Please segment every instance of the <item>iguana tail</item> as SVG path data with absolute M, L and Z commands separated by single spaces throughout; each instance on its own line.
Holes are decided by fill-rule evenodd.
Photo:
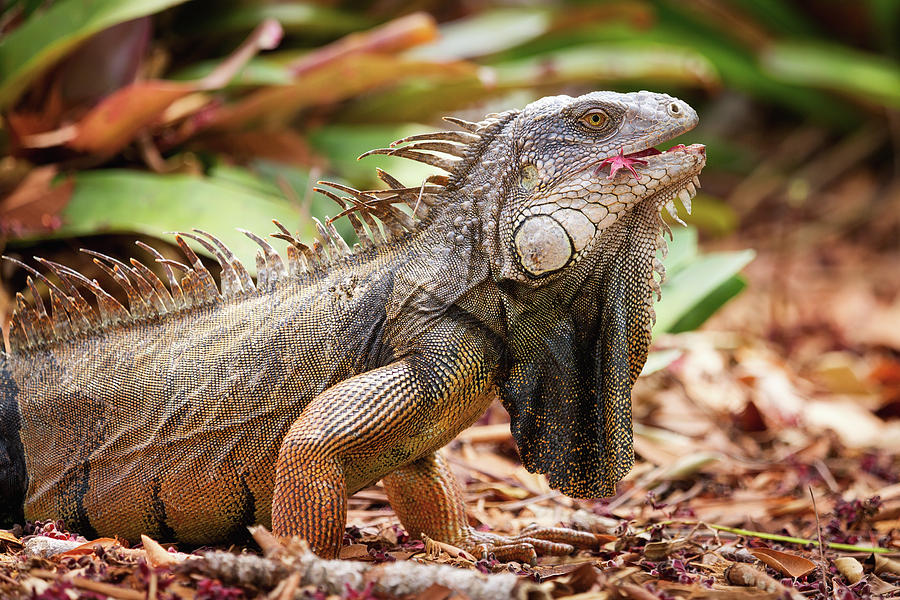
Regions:
M 27 484 L 27 477 L 24 452 L 20 437 L 21 422 L 17 400 L 18 388 L 13 380 L 7 354 L 0 352 L 0 528 L 8 527 L 16 523 L 24 523 L 23 505 Z

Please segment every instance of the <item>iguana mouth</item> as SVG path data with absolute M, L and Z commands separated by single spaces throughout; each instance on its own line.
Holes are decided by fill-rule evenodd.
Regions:
M 705 145 L 701 144 L 692 144 L 688 146 L 681 144 L 677 144 L 664 151 L 661 151 L 653 147 L 648 148 L 640 151 L 623 155 L 627 158 L 639 158 L 674 152 L 683 152 L 705 156 Z
M 646 157 L 682 152 L 692 154 L 698 154 L 705 157 L 705 145 L 701 144 L 693 144 L 689 146 L 682 144 L 677 144 L 662 152 L 653 146 L 642 150 L 626 154 L 620 153 L 618 157 L 609 157 L 599 162 L 598 170 L 610 161 L 617 158 L 627 164 L 635 164 L 646 165 L 648 162 L 639 160 Z

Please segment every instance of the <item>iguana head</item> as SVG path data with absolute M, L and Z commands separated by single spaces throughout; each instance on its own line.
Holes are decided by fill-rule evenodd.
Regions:
M 697 190 L 693 182 L 705 164 L 704 147 L 678 145 L 664 153 L 653 148 L 693 128 L 699 122 L 695 111 L 687 104 L 668 95 L 645 92 L 630 93 L 596 92 L 578 97 L 558 96 L 544 98 L 527 106 L 504 128 L 515 144 L 515 172 L 497 219 L 496 250 L 503 258 L 497 276 L 537 287 L 547 285 L 573 269 L 597 247 L 605 232 L 640 203 L 648 202 L 661 209 L 679 195 L 687 205 Z

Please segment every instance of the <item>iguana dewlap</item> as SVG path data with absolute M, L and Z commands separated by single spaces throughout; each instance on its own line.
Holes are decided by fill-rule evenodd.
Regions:
M 0 521 L 62 519 L 81 534 L 137 539 L 140 535 L 204 545 L 243 537 L 249 524 L 270 524 L 279 536 L 300 535 L 322 556 L 336 556 L 342 540 L 349 494 L 382 479 L 392 506 L 407 530 L 465 548 L 528 559 L 538 552 L 563 553 L 594 538 L 567 529 L 534 529 L 512 539 L 474 531 L 468 524 L 460 489 L 438 450 L 483 413 L 496 393 L 503 399 L 525 467 L 547 475 L 550 485 L 573 497 L 608 496 L 633 464 L 630 391 L 647 355 L 663 238 L 662 207 L 675 215 L 674 198 L 688 205 L 706 158 L 701 145 L 652 148 L 696 126 L 697 115 L 686 103 L 664 94 L 596 92 L 579 97 L 555 96 L 473 123 L 449 118 L 460 130 L 412 136 L 376 153 L 408 157 L 448 171 L 410 189 L 379 171 L 389 189 L 361 192 L 334 183 L 328 192 L 355 226 L 361 244 L 350 250 L 330 224 L 319 226 L 321 239 L 310 249 L 281 227 L 288 253 L 282 257 L 260 238 L 256 283 L 223 244 L 203 231 L 177 236 L 188 264 L 156 257 L 166 285 L 146 266 L 96 254 L 96 261 L 126 293 L 126 309 L 96 283 L 61 265 L 39 260 L 49 278 L 32 269 L 30 302 L 20 293 L 9 333 L 11 352 L 0 356 Z M 221 288 L 183 240 L 192 237 L 221 262 Z M 37 285 L 49 286 L 49 310 L 39 296 Z M 406 203 L 414 213 L 399 210 L 394 203 Z

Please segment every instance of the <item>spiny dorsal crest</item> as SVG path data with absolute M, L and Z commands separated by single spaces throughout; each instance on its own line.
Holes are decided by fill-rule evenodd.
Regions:
M 429 176 L 419 187 L 407 187 L 380 168 L 376 173 L 389 189 L 361 191 L 335 182 L 319 182 L 345 195 L 323 188 L 313 188 L 335 201 L 342 211 L 335 217 L 315 222 L 319 236 L 310 247 L 278 221 L 273 221 L 278 231 L 271 236 L 289 242 L 284 258 L 264 239 L 251 232 L 238 229 L 259 246 L 256 258 L 257 278 L 255 282 L 243 264 L 221 240 L 201 229 L 173 234 L 186 259 L 186 264 L 163 256 L 159 251 L 140 241 L 135 243 L 153 256 L 163 272 L 165 283 L 146 265 L 133 258 L 126 263 L 98 252 L 82 249 L 121 288 L 127 300 L 127 308 L 97 282 L 64 265 L 36 257 L 37 262 L 56 277 L 58 284 L 31 266 L 11 257 L 2 257 L 26 270 L 31 302 L 20 292 L 16 294 L 16 305 L 9 329 L 10 349 L 18 353 L 52 345 L 58 341 L 99 332 L 110 327 L 148 321 L 196 307 L 274 290 L 281 282 L 324 271 L 351 254 L 365 252 L 417 229 L 452 181 L 479 153 L 483 133 L 498 123 L 499 115 L 490 115 L 478 124 L 451 117 L 445 119 L 464 131 L 444 131 L 410 136 L 392 143 L 389 148 L 376 149 L 361 155 L 384 154 L 419 161 L 445 170 L 449 174 Z M 204 248 L 220 265 L 220 286 L 185 239 L 191 239 Z M 351 249 L 334 226 L 333 221 L 346 215 L 360 241 Z M 35 283 L 40 280 L 49 290 L 49 314 Z M 87 301 L 80 290 L 88 290 L 96 299 L 94 304 Z M 394 204 L 407 204 L 411 214 L 397 208 Z M 449 159 L 432 153 L 447 154 Z

